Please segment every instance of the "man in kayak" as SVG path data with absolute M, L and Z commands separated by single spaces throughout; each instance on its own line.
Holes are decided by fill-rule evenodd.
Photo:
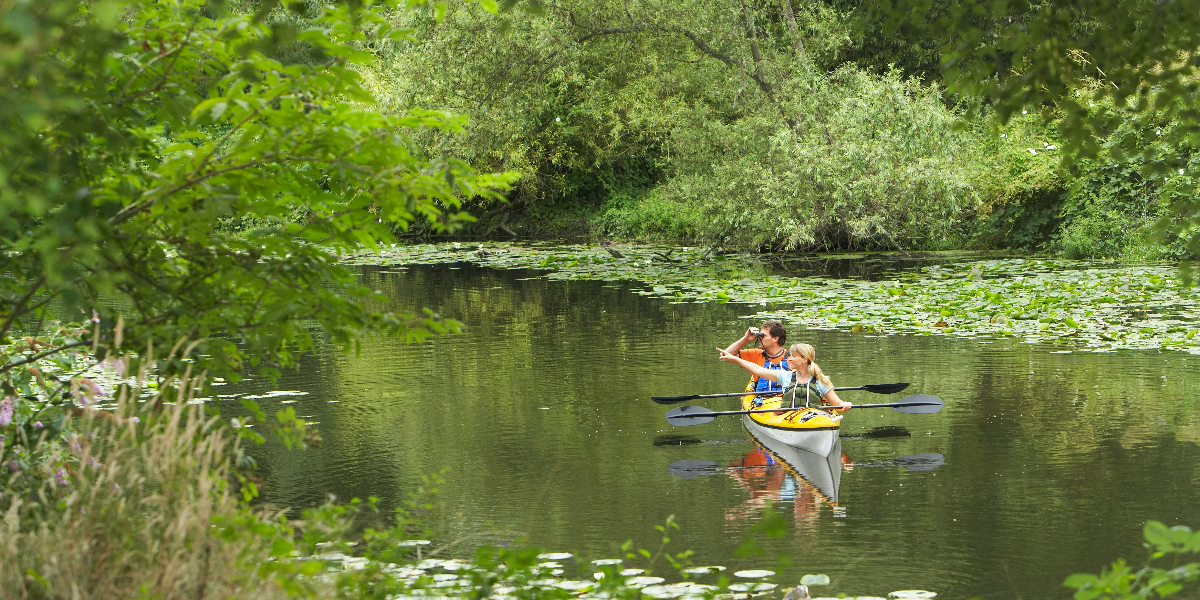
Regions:
M 731 344 L 725 351 L 733 355 L 769 370 L 792 370 L 788 364 L 788 355 L 783 345 L 786 341 L 787 334 L 782 322 L 775 320 L 763 321 L 760 328 L 749 327 L 743 337 Z M 755 375 L 752 381 L 754 385 L 753 391 L 782 391 L 781 386 L 774 381 Z M 742 349 L 745 345 L 757 339 L 759 343 L 759 348 Z
M 780 354 L 784 358 L 781 362 L 791 361 L 792 365 L 781 368 L 770 368 L 719 348 L 720 360 L 740 366 L 754 377 L 753 381 L 755 391 L 770 391 L 790 386 L 792 381 L 796 381 L 798 385 L 808 385 L 805 395 L 812 393 L 825 404 L 833 406 L 844 412 L 852 407 L 852 403 L 842 400 L 838 397 L 831 381 L 823 372 L 815 360 L 815 350 L 811 345 L 804 343 L 796 343 L 785 353 Z M 777 387 L 765 388 L 762 384 L 762 380 L 769 380 Z M 761 396 L 752 405 L 761 406 Z M 740 351 L 743 355 L 749 351 Z

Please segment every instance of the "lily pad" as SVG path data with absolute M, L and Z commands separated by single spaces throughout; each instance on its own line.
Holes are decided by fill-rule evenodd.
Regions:
M 580 591 L 592 588 L 595 585 L 591 582 L 571 580 L 564 580 L 566 581 L 561 581 L 555 584 L 555 587 L 566 590 L 573 591 Z
M 889 598 L 902 599 L 923 599 L 934 598 L 937 594 L 933 592 L 925 590 L 902 590 L 898 591 L 889 592 Z
M 644 569 L 636 568 L 627 568 L 619 572 L 619 575 L 624 576 L 634 576 L 639 575 L 645 572 Z
M 734 573 L 735 576 L 743 578 L 762 578 L 771 576 L 775 574 L 775 571 L 765 570 L 742 570 Z
M 345 263 L 394 265 L 468 262 L 499 269 L 524 268 L 541 272 L 542 278 L 565 280 L 620 280 L 641 282 L 646 286 L 634 293 L 689 302 L 729 302 L 767 306 L 752 319 L 778 318 L 814 329 L 837 329 L 873 335 L 894 333 L 979 338 L 1016 337 L 1030 342 L 1063 344 L 1090 351 L 1125 349 L 1163 349 L 1200 353 L 1200 290 L 1182 285 L 1177 267 L 1170 265 L 1124 265 L 1105 262 L 1025 259 L 973 260 L 879 273 L 880 280 L 836 279 L 818 276 L 779 276 L 768 265 L 777 256 L 710 256 L 702 251 L 649 246 L 621 246 L 622 259 L 614 258 L 600 246 L 485 243 L 481 251 L 464 252 L 447 244 L 400 246 L 376 252 L 364 251 L 341 257 Z M 670 252 L 673 263 L 660 259 Z
M 551 561 L 566 560 L 572 558 L 574 554 L 568 553 L 545 553 L 537 555 L 539 559 Z
M 625 584 L 634 587 L 641 587 L 660 584 L 665 581 L 664 578 L 651 576 L 640 576 L 636 577 L 631 577 L 625 580 Z
M 726 568 L 722 566 L 701 566 L 699 567 L 694 567 L 682 570 L 683 573 L 692 574 L 706 574 L 724 571 Z
M 598 559 L 592 561 L 591 560 L 592 564 L 599 566 L 617 565 L 622 564 L 623 560 L 621 559 Z
M 758 582 L 752 583 L 735 583 L 729 585 L 729 589 L 733 591 L 744 592 L 763 592 L 771 590 L 777 587 L 777 585 L 772 583 Z
M 830 584 L 830 578 L 824 574 L 809 574 L 802 577 L 801 582 L 802 585 L 811 586 L 817 585 L 822 586 L 826 586 Z
M 660 585 L 653 585 L 642 588 L 642 593 L 648 596 L 656 598 L 672 598 L 682 596 L 686 593 L 686 589 L 676 588 Z

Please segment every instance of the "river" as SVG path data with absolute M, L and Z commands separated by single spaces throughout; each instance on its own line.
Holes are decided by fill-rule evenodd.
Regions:
M 385 507 L 400 506 L 424 476 L 448 469 L 426 522 L 440 542 L 460 542 L 448 553 L 465 553 L 473 544 L 518 540 L 591 559 L 617 556 L 622 542 L 657 550 L 660 526 L 670 514 L 679 522 L 668 550 L 694 550 L 693 563 L 775 569 L 780 556 L 791 557 L 774 580 L 792 586 L 806 573 L 827 573 L 832 581 L 812 596 L 882 596 L 895 589 L 927 589 L 944 598 L 1067 598 L 1062 580 L 1073 572 L 1095 572 L 1117 556 L 1142 561 L 1141 528 L 1146 519 L 1200 526 L 1200 413 L 1197 409 L 1200 357 L 1181 352 L 1133 351 L 1095 353 L 1021 341 L 792 330 L 788 340 L 813 343 L 819 363 L 838 386 L 910 381 L 909 393 L 935 394 L 946 402 L 938 415 L 908 415 L 881 408 L 850 412 L 845 419 L 837 490 L 758 447 L 736 416 L 693 427 L 671 428 L 650 396 L 736 391 L 747 381 L 741 369 L 717 361 L 715 348 L 739 338 L 760 306 L 677 302 L 635 294 L 638 284 L 596 281 L 546 281 L 524 270 L 496 270 L 462 264 L 409 267 L 361 267 L 364 283 L 388 295 L 386 308 L 411 311 L 424 305 L 467 324 L 466 332 L 411 346 L 395 339 L 364 340 L 358 355 L 323 346 L 277 382 L 249 381 L 221 388 L 228 395 L 256 395 L 269 413 L 288 405 L 320 428 L 321 447 L 289 452 L 271 443 L 257 450 L 266 502 L 296 508 L 320 504 L 330 493 L 339 498 L 378 496 Z M 754 530 L 768 504 L 785 520 L 783 536 L 769 538 Z M 738 557 L 735 550 L 750 535 L 759 540 L 763 555 Z M 861 404 L 898 398 L 845 391 L 841 397 Z M 739 406 L 735 398 L 693 402 L 724 411 Z

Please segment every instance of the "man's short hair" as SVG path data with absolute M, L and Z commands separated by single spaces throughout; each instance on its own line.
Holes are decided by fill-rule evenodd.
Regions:
M 780 345 L 784 345 L 786 341 L 786 331 L 782 323 L 777 320 L 770 320 L 762 322 L 761 329 L 770 333 L 774 337 L 778 338 L 778 342 Z

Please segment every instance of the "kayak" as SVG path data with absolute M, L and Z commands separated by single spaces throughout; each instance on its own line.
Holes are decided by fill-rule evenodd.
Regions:
M 829 455 L 839 438 L 839 430 L 842 414 L 835 410 L 800 406 L 795 409 L 782 412 L 755 413 L 743 415 L 744 424 L 757 439 L 765 438 L 824 457 Z M 742 396 L 742 410 L 757 410 L 791 406 L 791 399 L 785 406 L 783 395 L 763 398 L 752 395 Z M 761 404 L 754 402 L 761 398 Z

